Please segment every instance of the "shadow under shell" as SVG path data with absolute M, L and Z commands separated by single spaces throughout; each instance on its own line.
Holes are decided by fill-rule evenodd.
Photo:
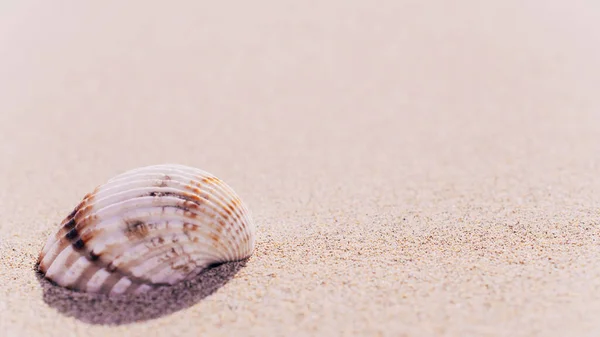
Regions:
M 183 281 L 171 286 L 160 286 L 138 295 L 125 295 L 109 296 L 105 294 L 99 294 L 80 292 L 61 287 L 44 277 L 35 266 L 37 276 L 43 291 L 43 299 L 46 304 L 63 314 L 91 324 L 119 325 L 148 320 L 158 318 L 192 306 L 213 293 L 232 279 L 237 272 L 246 265 L 247 260 L 225 263 L 208 268 L 191 280 Z

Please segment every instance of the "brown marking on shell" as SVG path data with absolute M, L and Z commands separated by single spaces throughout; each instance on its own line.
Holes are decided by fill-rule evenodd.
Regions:
M 186 200 L 185 202 L 184 200 L 183 207 L 185 207 L 187 209 L 196 210 L 200 208 L 200 204 L 196 203 L 198 202 Z
M 61 223 L 61 227 L 64 226 L 65 226 L 70 222 L 74 224 L 70 225 L 70 227 L 73 227 L 74 225 L 75 220 L 74 219 L 75 215 L 76 215 L 80 208 L 79 207 L 75 207 L 71 213 L 65 218 L 63 220 Z
M 238 206 L 241 205 L 241 200 L 236 196 L 224 204 L 222 208 L 226 212 L 225 218 L 227 219 L 231 218 L 235 219 L 241 223 L 244 223 L 241 218 L 241 214 Z M 215 177 L 210 177 L 202 179 L 202 183 L 211 183 L 215 185 L 223 185 L 223 182 L 219 179 Z
M 174 246 L 176 247 L 171 247 L 171 248 L 165 255 L 165 257 L 169 259 L 171 258 L 180 256 L 184 254 L 183 252 L 183 248 L 180 246 Z M 175 240 L 174 242 L 176 242 Z
M 64 229 L 67 230 L 67 231 L 72 229 L 75 228 L 75 227 L 77 223 L 74 218 L 71 218 L 71 219 L 65 222 L 63 226 Z
M 159 236 L 151 239 L 150 241 L 153 247 L 156 247 L 162 245 L 165 241 L 163 237 Z
M 234 214 L 230 207 L 225 207 L 224 209 L 230 218 Z
M 118 268 L 116 265 L 114 265 L 112 261 L 106 265 L 104 269 L 109 272 L 112 273 L 116 272 Z
M 149 235 L 150 232 L 147 224 L 141 221 L 137 220 L 125 220 L 126 226 L 124 230 L 124 234 L 131 240 L 142 239 Z
M 191 185 L 186 185 L 185 188 L 194 192 L 195 194 L 200 195 L 207 201 L 211 200 L 210 195 L 201 191 L 202 184 L 222 185 L 223 183 L 221 180 L 215 177 L 203 177 L 200 182 L 194 180 L 190 180 L 189 183 Z M 232 202 L 235 206 L 230 206 L 229 204 L 223 205 L 222 209 L 226 212 L 221 215 L 227 219 L 232 217 L 240 221 L 242 216 L 235 211 L 237 205 L 241 204 L 241 200 L 237 196 L 233 198 Z M 222 205 L 219 201 L 218 204 Z
M 220 218 L 218 221 L 219 225 L 217 226 L 215 226 L 215 230 L 216 230 L 218 234 L 221 234 L 225 226 L 224 225 L 224 224 Z
M 76 228 L 72 228 L 71 230 L 67 232 L 64 236 L 65 239 L 72 243 L 73 242 L 79 239 L 79 233 L 77 229 Z
M 87 204 L 92 202 L 95 196 L 96 189 L 93 193 L 88 193 L 84 198 L 62 222 L 61 227 L 55 236 L 58 242 L 59 252 L 61 252 L 70 244 L 75 251 L 85 251 L 85 243 L 79 235 L 80 231 L 77 227 L 79 224 L 78 219 L 86 214 L 91 209 Z M 45 274 L 48 266 L 46 266 L 41 263 L 45 256 L 42 250 L 38 258 L 38 269 Z M 69 268 L 76 261 L 78 256 L 76 254 L 72 254 L 67 259 L 65 263 L 65 268 Z
M 63 221 L 60 225 L 64 225 L 67 222 L 74 219 L 77 221 L 83 217 L 88 213 L 91 208 L 90 206 L 93 202 L 95 198 L 95 195 L 99 187 L 96 187 L 94 191 L 90 193 L 86 194 L 84 198 Z
M 239 211 L 242 203 L 240 198 L 237 196 L 235 196 L 232 200 L 230 206 L 234 209 Z M 238 219 L 240 223 L 243 228 L 246 228 L 247 224 L 247 222 L 244 218 L 243 220 L 241 214 L 236 213 Z
M 154 197 L 170 196 L 185 200 L 181 206 L 173 206 L 184 210 L 184 216 L 191 219 L 195 219 L 198 215 L 195 211 L 201 208 L 201 204 L 207 200 L 194 194 L 182 192 L 177 193 L 175 192 L 161 192 L 153 191 L 147 195 Z M 170 206 L 163 206 L 163 214 L 166 207 Z
M 220 244 L 220 240 L 218 235 L 214 233 L 209 233 L 208 236 L 216 247 L 217 246 Z
M 79 236 L 79 232 L 76 227 L 76 223 L 73 219 L 68 222 L 66 226 L 63 226 L 59 232 L 60 237 L 58 241 L 59 241 L 60 252 L 70 244 L 75 251 L 80 251 L 84 248 L 85 244 Z
M 170 251 L 166 254 L 166 256 L 169 260 L 169 264 L 172 269 L 175 270 L 179 270 L 181 269 L 186 265 L 181 263 L 183 261 L 188 261 L 189 264 L 190 259 L 189 255 L 185 254 L 182 247 L 178 246 L 176 247 L 172 247 Z
M 201 180 L 202 183 L 208 184 L 221 185 L 222 183 L 222 181 L 216 177 L 212 176 L 210 177 L 203 177 Z
M 188 230 L 189 231 L 195 231 L 199 230 L 199 226 L 195 224 L 189 223 L 185 222 L 187 223 L 184 223 L 184 229 Z
M 211 228 L 216 230 L 217 233 L 210 232 L 206 234 L 211 240 L 211 241 L 215 247 L 221 247 L 226 248 L 219 236 L 222 231 L 221 225 L 216 227 L 214 223 L 210 225 Z M 199 226 L 189 223 L 184 223 L 183 228 L 184 233 L 190 240 L 194 242 L 198 242 L 198 237 L 191 237 L 189 234 L 190 231 L 195 231 L 199 230 Z M 222 222 L 221 218 L 218 220 Z
M 88 215 L 84 217 L 78 218 L 76 217 L 75 222 L 76 220 L 76 228 L 81 232 L 89 226 L 93 224 L 97 219 L 97 215 L 95 214 L 91 214 L 93 215 Z
M 222 219 L 218 219 L 217 222 L 220 225 L 215 227 L 218 231 L 222 231 L 228 227 L 224 220 Z
M 167 187 L 169 183 L 172 179 L 169 175 L 164 175 L 162 179 L 157 181 L 155 185 L 153 186 L 160 187 Z
M 185 206 L 185 202 L 193 202 L 194 204 L 195 205 L 189 207 L 196 207 L 201 205 L 201 204 L 206 200 L 196 195 L 191 193 L 181 192 L 169 192 L 157 191 L 153 191 L 148 194 L 149 196 L 156 197 L 170 196 L 185 200 L 184 204 Z M 188 203 L 187 205 L 192 205 Z
M 88 230 L 83 232 L 79 234 L 82 241 L 85 243 L 89 242 L 93 237 L 100 235 L 104 230 L 100 229 L 94 229 L 92 230 Z
M 97 254 L 93 251 L 90 251 L 89 256 L 89 260 L 93 262 L 98 260 L 99 259 L 101 254 Z
M 89 214 L 92 209 L 92 206 L 90 205 L 86 205 L 79 210 L 73 219 L 78 223 L 83 222 L 87 217 L 88 219 Z
M 184 188 L 191 191 L 195 194 L 202 194 L 202 192 L 200 188 L 195 186 L 196 184 L 196 182 L 192 180 L 190 180 L 190 184 L 186 184 L 185 183 Z
M 90 193 L 86 194 L 84 200 L 79 203 L 72 211 L 61 223 L 61 228 L 57 234 L 57 239 L 64 235 L 75 227 L 80 219 L 85 216 L 85 214 L 89 211 L 88 204 L 94 200 L 94 193 Z
M 187 273 L 191 272 L 193 268 L 188 265 L 190 264 L 184 264 L 181 269 L 182 272 L 187 274 Z M 189 259 L 185 262 L 190 263 L 192 263 L 193 262 Z
M 84 198 L 62 222 L 61 228 L 56 235 L 59 247 L 58 251 L 61 252 L 70 244 L 75 252 L 79 252 L 79 254 L 72 254 L 67 257 L 64 267 L 66 269 L 70 268 L 77 259 L 81 256 L 85 256 L 87 260 L 91 262 L 91 266 L 97 270 L 104 267 L 99 255 L 89 250 L 85 243 L 103 230 L 82 231 L 89 225 L 93 223 L 98 218 L 95 214 L 88 216 L 93 207 L 93 203 L 98 187 L 91 193 L 86 194 Z M 42 266 L 41 262 L 45 255 L 40 254 L 39 261 L 39 270 L 45 274 L 48 266 Z M 67 287 L 74 289 L 80 287 L 81 282 L 78 278 L 74 284 Z M 92 275 L 88 275 L 88 279 Z
M 224 184 L 223 183 L 223 182 L 217 178 L 209 177 L 210 178 L 205 178 L 201 179 L 201 183 L 195 180 L 191 180 L 189 181 L 189 185 L 185 185 L 185 188 L 192 191 L 194 194 L 199 195 L 204 199 L 208 201 L 213 200 L 212 196 L 208 193 L 202 190 L 203 184 L 220 185 Z
M 188 209 L 184 209 L 184 217 L 191 219 L 195 219 L 197 217 L 197 213 L 193 212 Z
M 233 213 L 235 213 L 235 205 L 234 207 L 233 203 L 228 203 L 227 206 L 229 210 Z
M 235 219 L 241 223 L 245 225 L 245 221 L 242 221 L 242 217 L 237 206 L 241 205 L 241 200 L 236 195 L 231 201 L 231 203 L 223 204 L 219 201 L 215 201 L 220 207 L 217 209 L 225 211 L 224 212 L 218 211 L 217 212 L 228 221 L 231 218 Z M 202 184 L 203 183 L 212 183 L 217 182 L 217 184 L 223 184 L 223 182 L 217 178 L 212 177 L 202 178 L 202 183 L 200 183 L 194 180 L 189 181 L 190 185 L 185 185 L 185 188 L 194 192 L 195 195 L 201 195 L 201 199 L 208 201 L 212 200 L 210 194 L 201 191 Z

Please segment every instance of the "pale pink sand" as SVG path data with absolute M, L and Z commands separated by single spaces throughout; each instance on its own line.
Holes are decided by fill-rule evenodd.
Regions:
M 267 1 L 150 3 L 146 1 L 1 2 L 0 7 L 0 327 L 2 336 L 145 336 L 294 335 L 483 336 L 600 336 L 600 5 L 595 1 L 339 1 Z M 257 250 L 245 266 L 224 266 L 239 272 L 214 276 L 147 303 L 95 303 L 125 321 L 143 307 L 159 317 L 111 327 L 86 323 L 86 299 L 68 297 L 37 279 L 32 266 L 48 235 L 89 190 L 116 174 L 136 166 L 174 161 L 208 170 L 232 185 L 251 208 L 259 228 Z

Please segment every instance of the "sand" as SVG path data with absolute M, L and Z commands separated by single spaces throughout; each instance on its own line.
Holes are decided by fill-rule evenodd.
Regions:
M 221 4 L 189 1 L 163 4 L 140 1 L 77 2 L 1 2 L 0 9 L 0 327 L 3 336 L 337 336 L 600 336 L 600 66 L 600 7 L 593 1 L 389 1 L 226 2 Z M 230 184 L 251 208 L 258 228 L 256 252 L 248 261 L 214 268 L 190 283 L 138 300 L 105 300 L 68 292 L 37 278 L 33 265 L 46 239 L 87 192 L 114 175 L 136 166 L 173 162 L 204 168 Z

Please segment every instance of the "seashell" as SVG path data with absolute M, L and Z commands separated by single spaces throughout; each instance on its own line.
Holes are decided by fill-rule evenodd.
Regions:
M 83 200 L 62 222 L 57 234 L 50 236 L 39 256 L 38 269 L 46 277 L 60 286 L 80 291 L 111 294 L 140 293 L 159 285 L 170 285 L 192 278 L 208 266 L 221 263 L 245 259 L 253 253 L 255 229 L 250 212 L 231 188 L 213 175 L 198 169 L 180 165 L 169 164 L 138 168 L 118 175 L 85 196 Z

